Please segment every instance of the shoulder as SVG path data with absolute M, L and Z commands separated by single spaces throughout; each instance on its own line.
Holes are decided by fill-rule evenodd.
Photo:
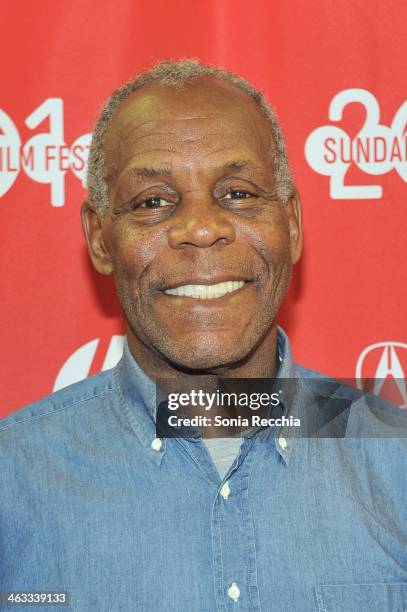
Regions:
M 76 413 L 80 413 L 83 409 L 101 401 L 104 396 L 111 394 L 114 390 L 114 368 L 95 375 L 57 391 L 39 400 L 29 404 L 12 413 L 4 418 L 0 419 L 0 445 L 3 436 L 9 431 L 17 429 L 26 426 L 31 427 L 38 423 L 42 423 L 61 415 L 69 413 L 69 417 Z
M 309 368 L 307 368 L 299 364 L 295 363 L 294 366 L 295 372 L 298 377 L 303 378 L 325 379 L 329 379 L 330 378 L 326 375 L 316 371 Z
M 323 423 L 329 438 L 334 430 L 334 437 L 399 439 L 401 446 L 406 446 L 407 440 L 407 413 L 396 405 L 392 404 L 376 394 L 366 392 L 357 388 L 351 379 L 343 380 L 337 379 L 296 364 L 295 367 L 296 375 L 301 381 L 303 390 L 308 398 L 312 398 L 312 402 L 307 403 L 307 413 L 313 412 L 313 416 L 318 413 L 317 423 Z

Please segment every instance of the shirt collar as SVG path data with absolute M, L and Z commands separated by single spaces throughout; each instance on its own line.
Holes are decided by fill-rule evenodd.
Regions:
M 154 381 L 147 375 L 134 358 L 128 345 L 127 337 L 125 337 L 122 357 L 114 370 L 114 377 L 124 413 L 136 435 L 147 450 L 149 455 L 156 463 L 160 464 L 166 449 L 166 439 L 162 438 L 158 450 L 157 445 L 155 421 L 156 407 L 156 386 Z
M 114 377 L 117 389 L 121 400 L 122 408 L 133 430 L 154 461 L 160 464 L 166 450 L 166 438 L 161 439 L 161 444 L 157 442 L 155 425 L 156 413 L 156 384 L 142 369 L 133 356 L 128 345 L 127 337 L 125 337 L 122 358 L 114 369 Z M 287 384 L 289 389 L 296 388 L 294 393 L 290 392 L 290 400 L 286 415 L 296 417 L 302 413 L 301 406 L 301 395 L 298 388 L 301 384 L 301 379 L 297 378 L 288 337 L 282 328 L 278 326 L 277 343 L 280 364 L 276 378 Z M 287 465 L 290 459 L 294 440 L 292 429 L 283 426 L 273 438 L 276 450 Z

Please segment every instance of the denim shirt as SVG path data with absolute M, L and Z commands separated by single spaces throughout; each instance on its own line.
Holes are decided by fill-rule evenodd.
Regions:
M 155 386 L 138 365 L 125 342 L 123 357 L 116 367 L 75 384 L 0 420 L 0 592 L 68 592 L 70 598 L 67 606 L 37 605 L 36 610 L 76 610 L 158 612 L 390 612 L 407 610 L 407 565 L 406 438 L 359 436 L 373 421 L 362 397 L 350 398 L 347 414 L 357 435 L 341 437 L 292 437 L 282 429 L 267 427 L 244 439 L 236 458 L 222 481 L 201 437 L 157 439 L 155 425 Z M 278 343 L 282 361 L 278 376 L 295 377 L 302 382 L 320 376 L 293 364 L 287 337 L 279 328 Z M 290 409 L 302 414 L 313 409 L 301 389 Z M 15 609 L 2 603 L 1 610 Z

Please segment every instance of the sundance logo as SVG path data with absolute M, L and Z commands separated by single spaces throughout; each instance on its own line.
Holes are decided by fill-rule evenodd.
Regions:
M 88 376 L 96 358 L 101 356 L 98 356 L 99 339 L 95 339 L 78 348 L 65 362 L 57 375 L 53 389 L 55 391 L 82 380 Z M 122 356 L 124 336 L 118 335 L 113 335 L 106 352 L 102 357 L 102 365 L 99 371 L 103 371 L 114 367 Z
M 380 342 L 368 346 L 361 353 L 357 362 L 356 369 L 356 383 L 359 389 L 372 392 L 383 397 L 403 409 L 407 409 L 407 388 L 405 374 L 407 371 L 407 344 L 399 342 Z M 366 388 L 368 384 L 373 388 Z
M 71 171 L 85 184 L 87 161 L 91 139 L 91 134 L 86 134 L 79 137 L 68 147 L 64 139 L 64 125 L 63 100 L 59 98 L 48 98 L 26 118 L 25 123 L 29 129 L 35 129 L 45 121 L 49 121 L 49 131 L 35 134 L 23 145 L 17 128 L 12 120 L 4 111 L 0 109 L 0 198 L 12 187 L 21 170 L 35 182 L 50 185 L 50 205 L 57 207 L 65 204 L 65 175 L 67 171 Z
M 342 129 L 333 125 L 325 125 L 314 130 L 309 136 L 305 145 L 305 156 L 310 166 L 318 173 L 330 177 L 330 196 L 334 199 L 376 199 L 382 197 L 382 188 L 379 184 L 361 185 L 345 185 L 345 176 L 353 163 L 367 174 L 376 176 L 387 173 L 395 169 L 403 180 L 407 183 L 407 136 L 406 132 L 407 114 L 407 101 L 402 104 L 396 113 L 390 127 L 380 124 L 380 106 L 374 95 L 365 89 L 348 89 L 339 93 L 332 99 L 329 109 L 329 120 L 333 122 L 341 121 L 344 109 L 348 104 L 357 103 L 363 105 L 366 113 L 365 121 L 359 132 L 353 138 Z

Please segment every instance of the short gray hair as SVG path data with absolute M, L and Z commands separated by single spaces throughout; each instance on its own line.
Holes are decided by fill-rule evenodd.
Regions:
M 145 85 L 154 84 L 165 86 L 182 87 L 189 82 L 201 77 L 211 77 L 233 84 L 245 92 L 256 101 L 266 117 L 270 125 L 274 149 L 272 153 L 272 159 L 277 197 L 285 204 L 293 194 L 294 189 L 293 180 L 289 165 L 285 143 L 281 128 L 274 111 L 262 93 L 253 87 L 249 82 L 233 73 L 209 64 L 205 64 L 197 59 L 183 59 L 178 61 L 165 60 L 158 63 L 150 69 L 141 73 L 136 77 L 115 90 L 105 104 L 100 115 L 95 124 L 89 153 L 87 175 L 87 185 L 90 202 L 105 215 L 109 206 L 105 159 L 105 142 L 108 129 L 113 116 L 123 101 L 131 94 Z

